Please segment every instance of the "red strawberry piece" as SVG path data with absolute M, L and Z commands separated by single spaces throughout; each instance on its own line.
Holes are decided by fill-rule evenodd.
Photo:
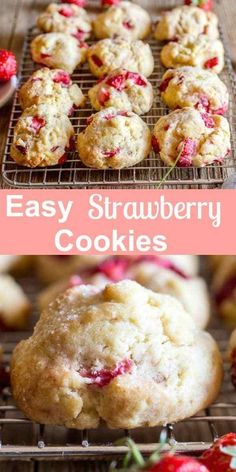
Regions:
M 6 368 L 3 366 L 1 366 L 0 369 L 0 394 L 3 390 L 3 389 L 9 386 L 10 386 L 10 375 Z
M 200 96 L 199 94 L 199 99 L 196 105 L 197 110 L 198 109 L 202 109 L 202 108 L 207 112 L 205 113 L 209 113 L 210 109 L 210 103 L 208 97 L 205 95 L 201 94 Z
M 226 113 L 228 110 L 228 104 L 223 104 L 225 105 L 221 105 L 223 106 L 217 109 L 213 110 L 212 109 L 212 113 L 218 115 L 222 115 L 226 114 Z
M 96 386 L 101 388 L 106 386 L 116 377 L 130 372 L 132 367 L 132 361 L 129 359 L 125 359 L 122 361 L 117 363 L 114 369 L 100 369 L 102 370 L 90 369 L 92 370 L 83 369 L 79 372 L 82 377 L 90 379 L 92 384 Z
M 79 46 L 80 49 L 88 49 L 89 48 L 88 44 L 82 41 L 80 41 Z
M 70 277 L 68 287 L 71 288 L 77 286 L 79 286 L 83 284 L 83 282 L 80 276 L 78 275 L 74 275 Z
M 52 55 L 50 54 L 45 53 L 41 53 L 40 55 L 42 59 L 44 59 L 52 57 Z
M 173 78 L 173 76 L 170 76 L 168 77 L 162 81 L 159 87 L 159 91 L 162 93 L 165 92 L 165 91 L 167 88 L 169 84 L 169 83 Z
M 147 86 L 147 82 L 137 73 L 131 72 L 127 72 L 126 75 L 126 80 L 132 80 L 136 85 L 143 86 Z
M 116 282 L 120 281 L 120 280 L 124 279 L 129 263 L 128 259 L 116 257 L 111 257 L 106 260 L 98 265 L 96 272 L 105 274 L 111 281 Z
M 16 74 L 17 70 L 17 64 L 15 55 L 11 52 L 7 50 L 1 49 L 0 50 L 0 82 L 4 82 L 9 80 L 10 78 Z
M 27 153 L 27 146 L 17 145 L 16 144 L 16 148 L 22 155 L 26 155 Z
M 65 17 L 69 17 L 67 18 L 74 16 L 74 12 L 72 8 L 68 6 L 67 6 L 60 8 L 58 11 L 59 14 Z
M 94 53 L 91 57 L 92 60 L 97 67 L 101 67 L 103 64 L 102 60 L 96 55 Z
M 196 153 L 196 146 L 197 148 L 196 141 L 195 141 L 189 138 L 186 139 L 180 143 L 179 147 L 183 146 L 183 148 L 177 164 L 178 167 L 187 167 L 191 166 L 192 162 L 192 158 Z
M 112 114 L 113 113 L 109 114 L 108 114 L 104 116 L 104 119 L 108 120 L 112 119 L 118 115 L 114 113 Z
M 160 147 L 159 143 L 156 137 L 153 135 L 151 139 L 151 141 L 152 147 L 155 153 L 160 153 L 161 148 Z
M 119 4 L 121 0 L 101 0 L 101 5 L 104 6 L 108 6 L 115 5 Z
M 69 86 L 71 84 L 71 80 L 70 76 L 67 72 L 63 71 L 58 71 L 53 77 L 53 82 L 58 83 L 62 84 L 60 85 Z
M 46 125 L 46 121 L 42 118 L 38 116 L 34 116 L 32 120 L 30 126 L 31 129 L 37 133 L 41 130 L 40 129 Z
M 67 160 L 68 158 L 68 154 L 66 153 L 64 153 L 60 158 L 58 161 L 59 166 L 60 165 L 64 164 Z
M 62 0 L 62 3 L 74 4 L 80 7 L 84 7 L 86 4 L 87 3 L 86 0 Z
M 126 29 L 132 30 L 130 29 L 134 29 L 134 25 L 131 20 L 127 20 L 129 21 L 125 21 L 124 20 L 123 25 Z
M 234 449 L 235 447 L 235 457 L 236 455 L 236 433 L 229 433 L 224 436 L 220 438 L 213 443 L 212 447 L 203 453 L 203 454 L 199 460 L 208 468 L 209 472 L 230 472 L 236 469 L 231 467 L 232 455 L 224 453 L 224 449 L 232 447 Z
M 85 37 L 85 33 L 82 29 L 78 29 L 76 33 L 73 34 L 74 37 L 80 41 L 84 41 L 83 40 Z
M 212 58 L 208 60 L 204 63 L 204 67 L 207 69 L 209 69 L 213 68 L 219 64 L 219 58 L 217 57 L 213 57 L 215 58 Z
M 115 155 L 119 153 L 120 149 L 121 148 L 119 148 L 109 151 L 104 151 L 103 154 L 105 157 L 110 158 L 114 157 Z
M 234 349 L 231 355 L 231 378 L 232 382 L 236 389 L 236 349 Z
M 211 115 L 210 115 L 206 113 L 202 114 L 201 115 L 201 116 L 204 122 L 206 127 L 210 128 L 214 128 L 215 126 L 215 122 Z
M 99 91 L 98 100 L 101 106 L 105 105 L 105 104 L 110 98 L 110 92 L 107 90 L 103 88 Z
M 166 454 L 161 458 L 159 462 L 148 468 L 148 472 L 209 472 L 207 468 L 195 459 L 190 457 L 184 456 L 175 456 L 170 454 Z
M 125 87 L 126 74 L 124 72 L 123 74 L 119 74 L 111 77 L 108 77 L 105 82 L 108 85 L 114 88 L 119 91 L 122 91 Z
M 209 11 L 213 9 L 213 0 L 185 0 L 185 4 L 187 5 L 191 5 L 198 6 L 200 8 L 201 8 L 206 11 Z

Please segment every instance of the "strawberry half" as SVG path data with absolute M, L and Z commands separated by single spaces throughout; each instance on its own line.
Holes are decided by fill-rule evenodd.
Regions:
M 17 64 L 15 55 L 10 51 L 2 49 L 0 49 L 0 82 L 2 81 L 3 82 L 8 81 L 11 77 L 15 75 L 17 71 Z
M 205 465 L 208 468 L 209 472 L 230 472 L 236 469 L 236 433 L 229 433 L 215 441 L 210 449 L 203 453 L 200 459 L 201 463 Z
M 198 7 L 206 11 L 211 11 L 213 8 L 213 0 L 185 0 L 185 5 L 197 6 Z

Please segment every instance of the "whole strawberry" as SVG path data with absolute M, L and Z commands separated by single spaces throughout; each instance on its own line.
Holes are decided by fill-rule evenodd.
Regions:
M 152 466 L 145 470 L 145 472 L 209 472 L 207 468 L 199 462 L 193 458 L 185 456 L 178 456 L 167 454 L 162 457 L 159 462 L 158 462 Z
M 5 82 L 9 80 L 12 76 L 16 75 L 17 69 L 17 64 L 15 56 L 11 51 L 0 49 L 0 82 Z
M 231 472 L 236 470 L 236 433 L 230 433 L 220 438 L 213 444 L 211 448 L 204 453 L 200 459 L 201 463 L 205 465 L 208 468 L 209 472 Z
M 206 11 L 211 11 L 213 8 L 213 0 L 185 0 L 185 5 L 197 6 L 198 7 Z

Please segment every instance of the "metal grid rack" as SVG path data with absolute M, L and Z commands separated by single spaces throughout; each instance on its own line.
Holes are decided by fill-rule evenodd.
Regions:
M 19 459 L 48 460 L 71 459 L 104 461 L 122 457 L 127 450 L 123 447 L 118 447 L 114 444 L 115 440 L 129 434 L 138 443 L 141 450 L 144 454 L 148 454 L 156 449 L 161 428 L 149 428 L 134 430 L 129 432 L 120 430 L 109 430 L 103 427 L 96 430 L 87 430 L 82 432 L 61 427 L 41 426 L 25 418 L 21 412 L 16 409 L 8 387 L 0 395 L 0 460 Z M 175 425 L 166 425 L 168 441 L 166 449 L 173 445 L 177 451 L 194 455 L 198 455 L 209 447 L 213 439 L 230 431 L 236 431 L 236 394 L 230 380 L 229 366 L 225 365 L 225 377 L 221 392 L 216 403 L 193 418 L 187 419 Z M 28 337 L 38 316 L 35 304 L 36 296 L 40 288 L 36 279 L 30 276 L 20 281 L 34 304 L 33 316 L 28 331 L 20 333 L 8 332 L 0 333 L 0 343 L 4 348 L 4 364 L 9 366 L 10 354 L 18 341 Z M 226 350 L 229 334 L 225 328 L 218 326 L 218 322 L 212 322 L 213 326 L 210 331 L 218 342 L 223 354 Z
M 163 179 L 169 169 L 162 162 L 152 151 L 149 157 L 134 167 L 120 170 L 104 170 L 90 169 L 84 166 L 77 153 L 70 153 L 69 158 L 63 166 L 59 166 L 37 169 L 30 169 L 19 166 L 10 158 L 10 148 L 13 137 L 14 128 L 21 112 L 17 97 L 14 99 L 5 151 L 2 164 L 2 178 L 5 186 L 13 188 L 92 188 L 96 187 L 103 188 L 155 188 Z M 177 167 L 172 171 L 163 187 L 170 188 L 214 188 L 221 185 L 236 168 L 236 159 L 235 155 L 236 145 L 236 85 L 233 71 L 224 34 L 221 28 L 221 35 L 224 42 L 226 55 L 226 65 L 221 77 L 228 87 L 230 95 L 230 108 L 228 116 L 230 122 L 232 138 L 232 153 L 222 165 L 211 165 L 205 168 L 199 169 L 192 167 L 187 169 Z M 168 110 L 162 102 L 158 94 L 158 85 L 165 70 L 160 63 L 160 53 L 162 45 L 155 40 L 149 41 L 155 60 L 155 68 L 150 80 L 154 88 L 155 95 L 152 109 L 143 118 L 152 129 L 157 120 L 163 115 L 167 114 Z M 20 83 L 25 82 L 33 72 L 36 67 L 31 58 L 30 51 L 30 42 L 37 33 L 36 29 L 30 29 L 26 35 L 23 52 L 20 77 Z M 72 78 L 81 88 L 85 95 L 91 86 L 95 84 L 96 80 L 91 74 L 86 63 L 84 66 L 73 74 Z M 78 110 L 72 118 L 72 122 L 76 133 L 80 132 L 86 125 L 86 118 L 94 112 L 88 100 L 83 108 Z M 177 5 L 179 1 L 169 0 L 164 3 L 166 9 Z M 158 5 L 152 15 L 154 19 L 158 17 Z M 220 0 L 217 1 L 217 9 L 220 16 Z M 95 6 L 97 2 L 91 2 L 91 6 Z M 158 2 L 160 7 L 162 2 Z

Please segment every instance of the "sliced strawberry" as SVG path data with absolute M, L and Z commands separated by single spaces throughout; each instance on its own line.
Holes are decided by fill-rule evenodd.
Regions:
M 134 29 L 134 25 L 131 20 L 127 20 L 129 21 L 124 21 L 123 24 L 123 26 L 127 29 L 131 30 Z
M 41 128 L 43 128 L 46 124 L 46 123 L 45 119 L 38 116 L 34 116 L 31 122 L 30 127 L 33 130 L 37 133 L 39 132 Z
M 168 77 L 162 81 L 159 87 L 159 89 L 161 93 L 165 92 L 165 91 L 167 88 L 170 82 L 173 78 L 173 76 L 170 76 Z
M 66 72 L 62 70 L 60 71 L 59 71 L 53 76 L 53 80 L 55 83 L 59 83 L 65 86 L 69 86 L 71 84 L 71 80 L 70 75 Z
M 16 75 L 17 69 L 17 64 L 15 55 L 10 51 L 4 50 L 5 49 L 0 49 L 0 81 L 4 82 L 9 80 L 12 76 Z
M 102 88 L 99 92 L 98 96 L 98 100 L 101 106 L 104 106 L 106 102 L 110 99 L 110 92 L 107 90 Z
M 213 57 L 215 58 L 212 58 L 208 60 L 204 63 L 204 67 L 207 69 L 209 69 L 213 68 L 219 64 L 219 58 L 217 57 Z
M 117 363 L 114 369 L 100 369 L 102 370 L 90 369 L 92 370 L 83 369 L 79 372 L 81 376 L 82 377 L 90 379 L 91 383 L 92 384 L 96 386 L 101 388 L 107 386 L 112 380 L 118 376 L 123 375 L 130 372 L 132 367 L 132 361 L 129 359 L 125 359 L 122 361 Z
M 155 153 L 160 153 L 161 147 L 160 149 L 160 145 L 156 137 L 153 135 L 151 139 L 151 141 L 152 147 Z
M 60 8 L 58 11 L 59 14 L 65 17 L 69 17 L 67 18 L 74 16 L 74 12 L 72 8 L 68 6 L 63 6 L 65 7 Z
M 122 91 L 125 87 L 126 74 L 125 73 L 121 73 L 111 77 L 108 77 L 105 82 L 108 85 L 114 88 L 119 91 Z
M 210 115 L 206 113 L 202 113 L 201 116 L 204 122 L 206 127 L 210 128 L 214 128 L 215 126 L 215 122 L 211 115 Z
M 179 148 L 182 146 L 183 146 L 183 148 L 177 164 L 178 167 L 187 167 L 191 166 L 192 162 L 192 158 L 196 153 L 197 144 L 195 140 L 188 138 L 182 142 L 180 143 Z
M 92 60 L 97 67 L 102 67 L 103 63 L 102 61 L 97 55 L 93 54 L 91 57 Z

